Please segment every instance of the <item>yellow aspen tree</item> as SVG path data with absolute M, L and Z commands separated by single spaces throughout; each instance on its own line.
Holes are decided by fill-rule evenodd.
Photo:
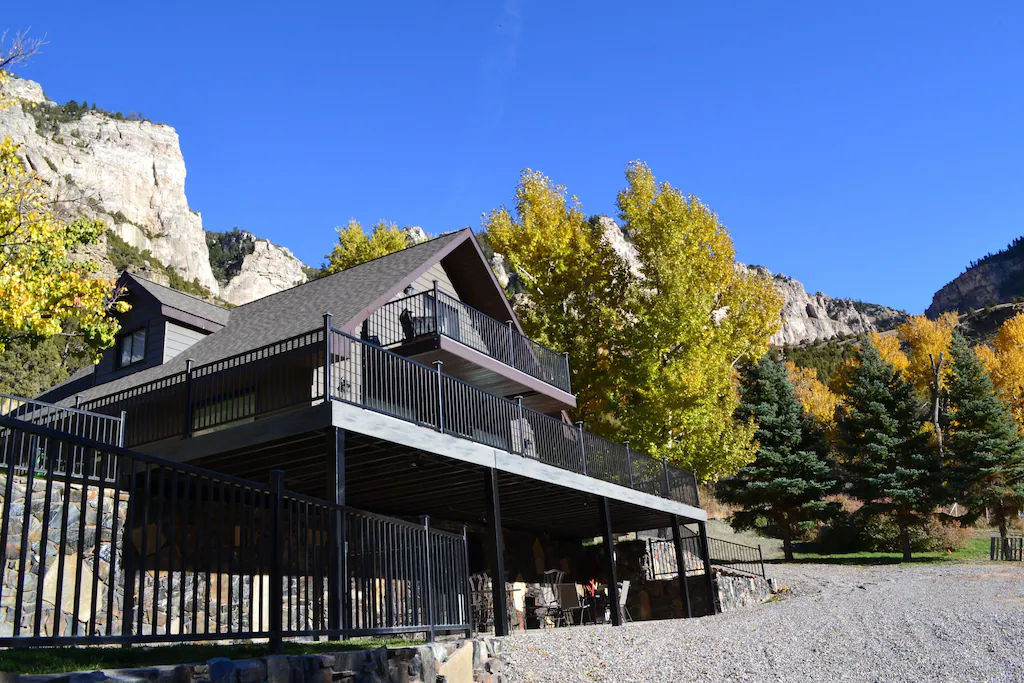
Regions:
M 905 372 L 910 364 L 910 360 L 907 355 L 901 348 L 900 338 L 892 334 L 884 334 L 874 331 L 869 331 L 868 336 L 871 341 L 878 349 L 883 361 L 887 362 L 900 372 Z
M 790 381 L 794 389 L 794 395 L 804 411 L 828 433 L 832 432 L 836 425 L 835 420 L 835 411 L 840 401 L 840 396 L 819 380 L 817 370 L 813 368 L 800 367 L 791 362 L 787 361 L 785 367 Z
M 374 225 L 370 234 L 366 233 L 358 221 L 352 219 L 345 228 L 335 228 L 338 235 L 338 243 L 327 257 L 327 263 L 322 272 L 323 275 L 330 275 L 382 256 L 405 249 L 408 245 L 407 238 L 396 224 L 380 221 Z
M 1024 311 L 1004 322 L 993 339 L 992 347 L 983 346 L 976 349 L 979 358 L 992 379 L 1000 398 L 1009 405 L 1020 430 L 1024 431 Z
M 626 186 L 617 197 L 622 230 L 635 248 L 635 263 L 616 253 L 602 236 L 601 226 L 586 219 L 578 199 L 540 173 L 525 170 L 520 179 L 513 208 L 500 208 L 485 216 L 486 239 L 495 252 L 503 255 L 518 274 L 526 292 L 517 299 L 517 309 L 529 334 L 571 355 L 574 388 L 580 393 L 578 413 L 589 429 L 698 471 L 700 478 L 711 479 L 734 471 L 754 458 L 754 424 L 733 418 L 739 403 L 737 364 L 759 359 L 767 350 L 769 337 L 778 327 L 782 301 L 769 280 L 737 267 L 731 236 L 708 206 L 665 183 L 658 183 L 647 166 L 636 161 L 626 168 Z

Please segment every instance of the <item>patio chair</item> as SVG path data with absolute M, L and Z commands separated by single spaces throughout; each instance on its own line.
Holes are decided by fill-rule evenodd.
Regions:
M 560 604 L 558 598 L 554 585 L 547 584 L 540 587 L 539 594 L 535 610 L 535 615 L 543 620 L 545 618 L 550 619 L 553 626 L 557 627 L 560 625 L 564 626 L 568 625 L 565 613 Z
M 593 616 L 590 612 L 590 604 L 582 600 L 578 588 L 575 584 L 562 583 L 564 584 L 558 584 L 559 592 L 559 600 L 560 606 L 564 614 L 568 615 L 571 625 L 582 624 L 586 624 L 586 616 L 589 612 L 593 622 Z
M 632 618 L 626 605 L 628 593 L 631 581 L 625 580 L 619 583 L 619 606 L 621 618 L 625 621 L 632 621 Z

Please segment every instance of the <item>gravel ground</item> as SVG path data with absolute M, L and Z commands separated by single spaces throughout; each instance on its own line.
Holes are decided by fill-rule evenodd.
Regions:
M 515 633 L 506 640 L 508 681 L 604 681 L 622 683 L 636 681 L 878 681 L 1024 681 L 1024 565 L 967 564 L 860 567 L 825 565 L 783 565 L 770 568 L 779 584 L 790 589 L 787 599 L 709 618 L 628 623 L 622 627 L 594 626 Z

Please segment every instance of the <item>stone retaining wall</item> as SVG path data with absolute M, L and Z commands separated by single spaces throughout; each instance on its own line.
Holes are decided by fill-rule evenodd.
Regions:
M 725 612 L 749 607 L 762 603 L 771 597 L 775 591 L 774 580 L 757 577 L 716 567 L 713 570 L 719 607 L 721 612 Z
M 627 598 L 627 607 L 634 620 L 643 620 L 680 618 L 683 614 L 683 602 L 677 577 L 644 582 L 635 587 L 631 584 Z M 765 601 L 774 593 L 773 581 L 714 567 L 713 572 L 716 599 L 721 612 L 749 607 Z M 711 613 L 708 603 L 705 575 L 700 574 L 686 577 L 691 604 L 691 611 L 694 616 L 705 616 Z
M 246 660 L 212 659 L 204 663 L 39 676 L 23 676 L 0 673 L 0 683 L 502 683 L 502 642 L 494 638 L 481 638 L 448 643 L 391 649 L 384 647 L 375 650 L 303 655 L 284 655 Z

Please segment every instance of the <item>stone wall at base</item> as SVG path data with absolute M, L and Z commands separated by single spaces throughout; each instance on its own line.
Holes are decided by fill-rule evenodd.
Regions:
M 716 567 L 713 570 L 720 612 L 725 612 L 749 607 L 762 603 L 771 597 L 774 592 L 773 581 L 759 576 L 752 576 Z
M 502 641 L 494 638 L 478 638 L 453 642 L 391 649 L 384 647 L 374 650 L 327 653 L 312 655 L 283 655 L 247 660 L 212 659 L 204 663 L 38 676 L 19 676 L 15 674 L 0 674 L 1 683 L 330 683 L 502 683 Z M 446 664 L 470 655 L 463 648 L 472 650 L 472 672 L 465 666 L 453 667 L 450 674 Z
M 647 580 L 635 587 L 631 584 L 626 605 L 634 620 L 670 619 L 684 616 L 683 603 L 678 580 L 674 577 L 669 579 Z M 720 568 L 713 567 L 716 600 L 722 612 L 749 607 L 764 602 L 775 592 L 772 581 Z M 687 585 L 691 603 L 691 614 L 696 617 L 711 614 L 708 603 L 708 593 L 704 574 L 687 576 Z

